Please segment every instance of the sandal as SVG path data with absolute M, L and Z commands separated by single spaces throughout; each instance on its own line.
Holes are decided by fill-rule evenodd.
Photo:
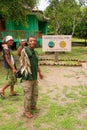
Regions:
M 9 95 L 11 96 L 16 96 L 20 95 L 16 93 L 12 93 L 12 94 Z
M 28 118 L 32 118 L 34 116 L 29 112 L 24 112 L 24 115 Z
M 40 108 L 36 107 L 31 107 L 32 110 L 40 110 Z
M 0 92 L 0 96 L 3 98 L 5 98 L 5 96 L 3 92 Z

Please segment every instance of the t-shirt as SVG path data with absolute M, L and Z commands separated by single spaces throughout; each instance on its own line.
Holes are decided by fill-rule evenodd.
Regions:
M 3 50 L 4 63 L 4 67 L 7 69 L 11 68 L 6 60 L 5 55 L 7 55 L 7 56 L 11 61 L 11 62 L 14 66 L 15 62 L 13 56 L 11 53 L 11 49 L 9 48 L 7 49 L 3 49 L 2 52 Z

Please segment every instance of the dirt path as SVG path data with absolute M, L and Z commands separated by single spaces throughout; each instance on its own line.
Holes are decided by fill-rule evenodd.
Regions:
M 44 80 L 38 82 L 41 84 L 43 90 L 41 91 L 47 91 L 49 89 L 53 89 L 53 85 L 55 85 L 59 87 L 59 91 L 61 91 L 61 89 L 65 86 L 70 86 L 70 87 L 75 85 L 75 86 L 80 84 L 81 85 L 87 84 L 87 63 L 83 63 L 82 66 L 83 67 L 61 67 L 63 66 L 59 67 L 47 66 L 43 67 L 47 70 L 45 70 L 46 72 L 46 74 L 44 74 Z
M 72 86 L 87 85 L 87 64 L 85 63 L 81 65 L 83 66 L 81 67 L 52 67 L 46 66 L 45 68 L 47 72 L 44 76 L 44 80 L 39 82 L 39 83 L 42 87 L 42 93 L 47 93 L 49 90 L 50 92 L 49 94 L 52 99 L 56 97 L 54 96 L 58 94 L 59 96 L 60 94 L 60 98 L 63 98 L 64 95 L 63 94 L 64 87 L 68 87 L 71 88 Z M 70 90 L 69 88 L 68 92 Z

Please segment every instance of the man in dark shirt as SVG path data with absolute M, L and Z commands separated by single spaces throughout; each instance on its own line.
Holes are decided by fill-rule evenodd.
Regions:
M 29 118 L 33 117 L 33 116 L 30 111 L 31 111 L 31 109 L 35 110 L 39 109 L 35 106 L 37 105 L 38 93 L 38 84 L 37 77 L 38 79 L 37 75 L 39 75 L 36 73 L 40 73 L 39 74 L 40 79 L 43 79 L 43 76 L 38 65 L 38 55 L 34 48 L 35 48 L 36 42 L 36 38 L 33 36 L 29 36 L 31 37 L 28 37 L 27 43 L 28 47 L 27 45 L 23 50 L 22 48 L 21 57 L 22 64 L 23 66 L 21 67 L 26 68 L 23 74 L 22 79 L 22 85 L 24 93 L 24 112 L 25 116 Z M 24 51 L 27 54 L 27 58 L 26 55 L 23 54 Z M 30 72 L 27 71 L 29 70 Z

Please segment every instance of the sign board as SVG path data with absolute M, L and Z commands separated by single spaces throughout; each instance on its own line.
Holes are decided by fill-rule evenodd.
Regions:
M 59 52 L 57 51 L 61 52 L 64 51 L 62 52 L 67 51 L 71 51 L 71 35 L 43 35 L 42 38 L 42 47 L 43 51 L 48 52 L 48 51 L 51 52 Z

